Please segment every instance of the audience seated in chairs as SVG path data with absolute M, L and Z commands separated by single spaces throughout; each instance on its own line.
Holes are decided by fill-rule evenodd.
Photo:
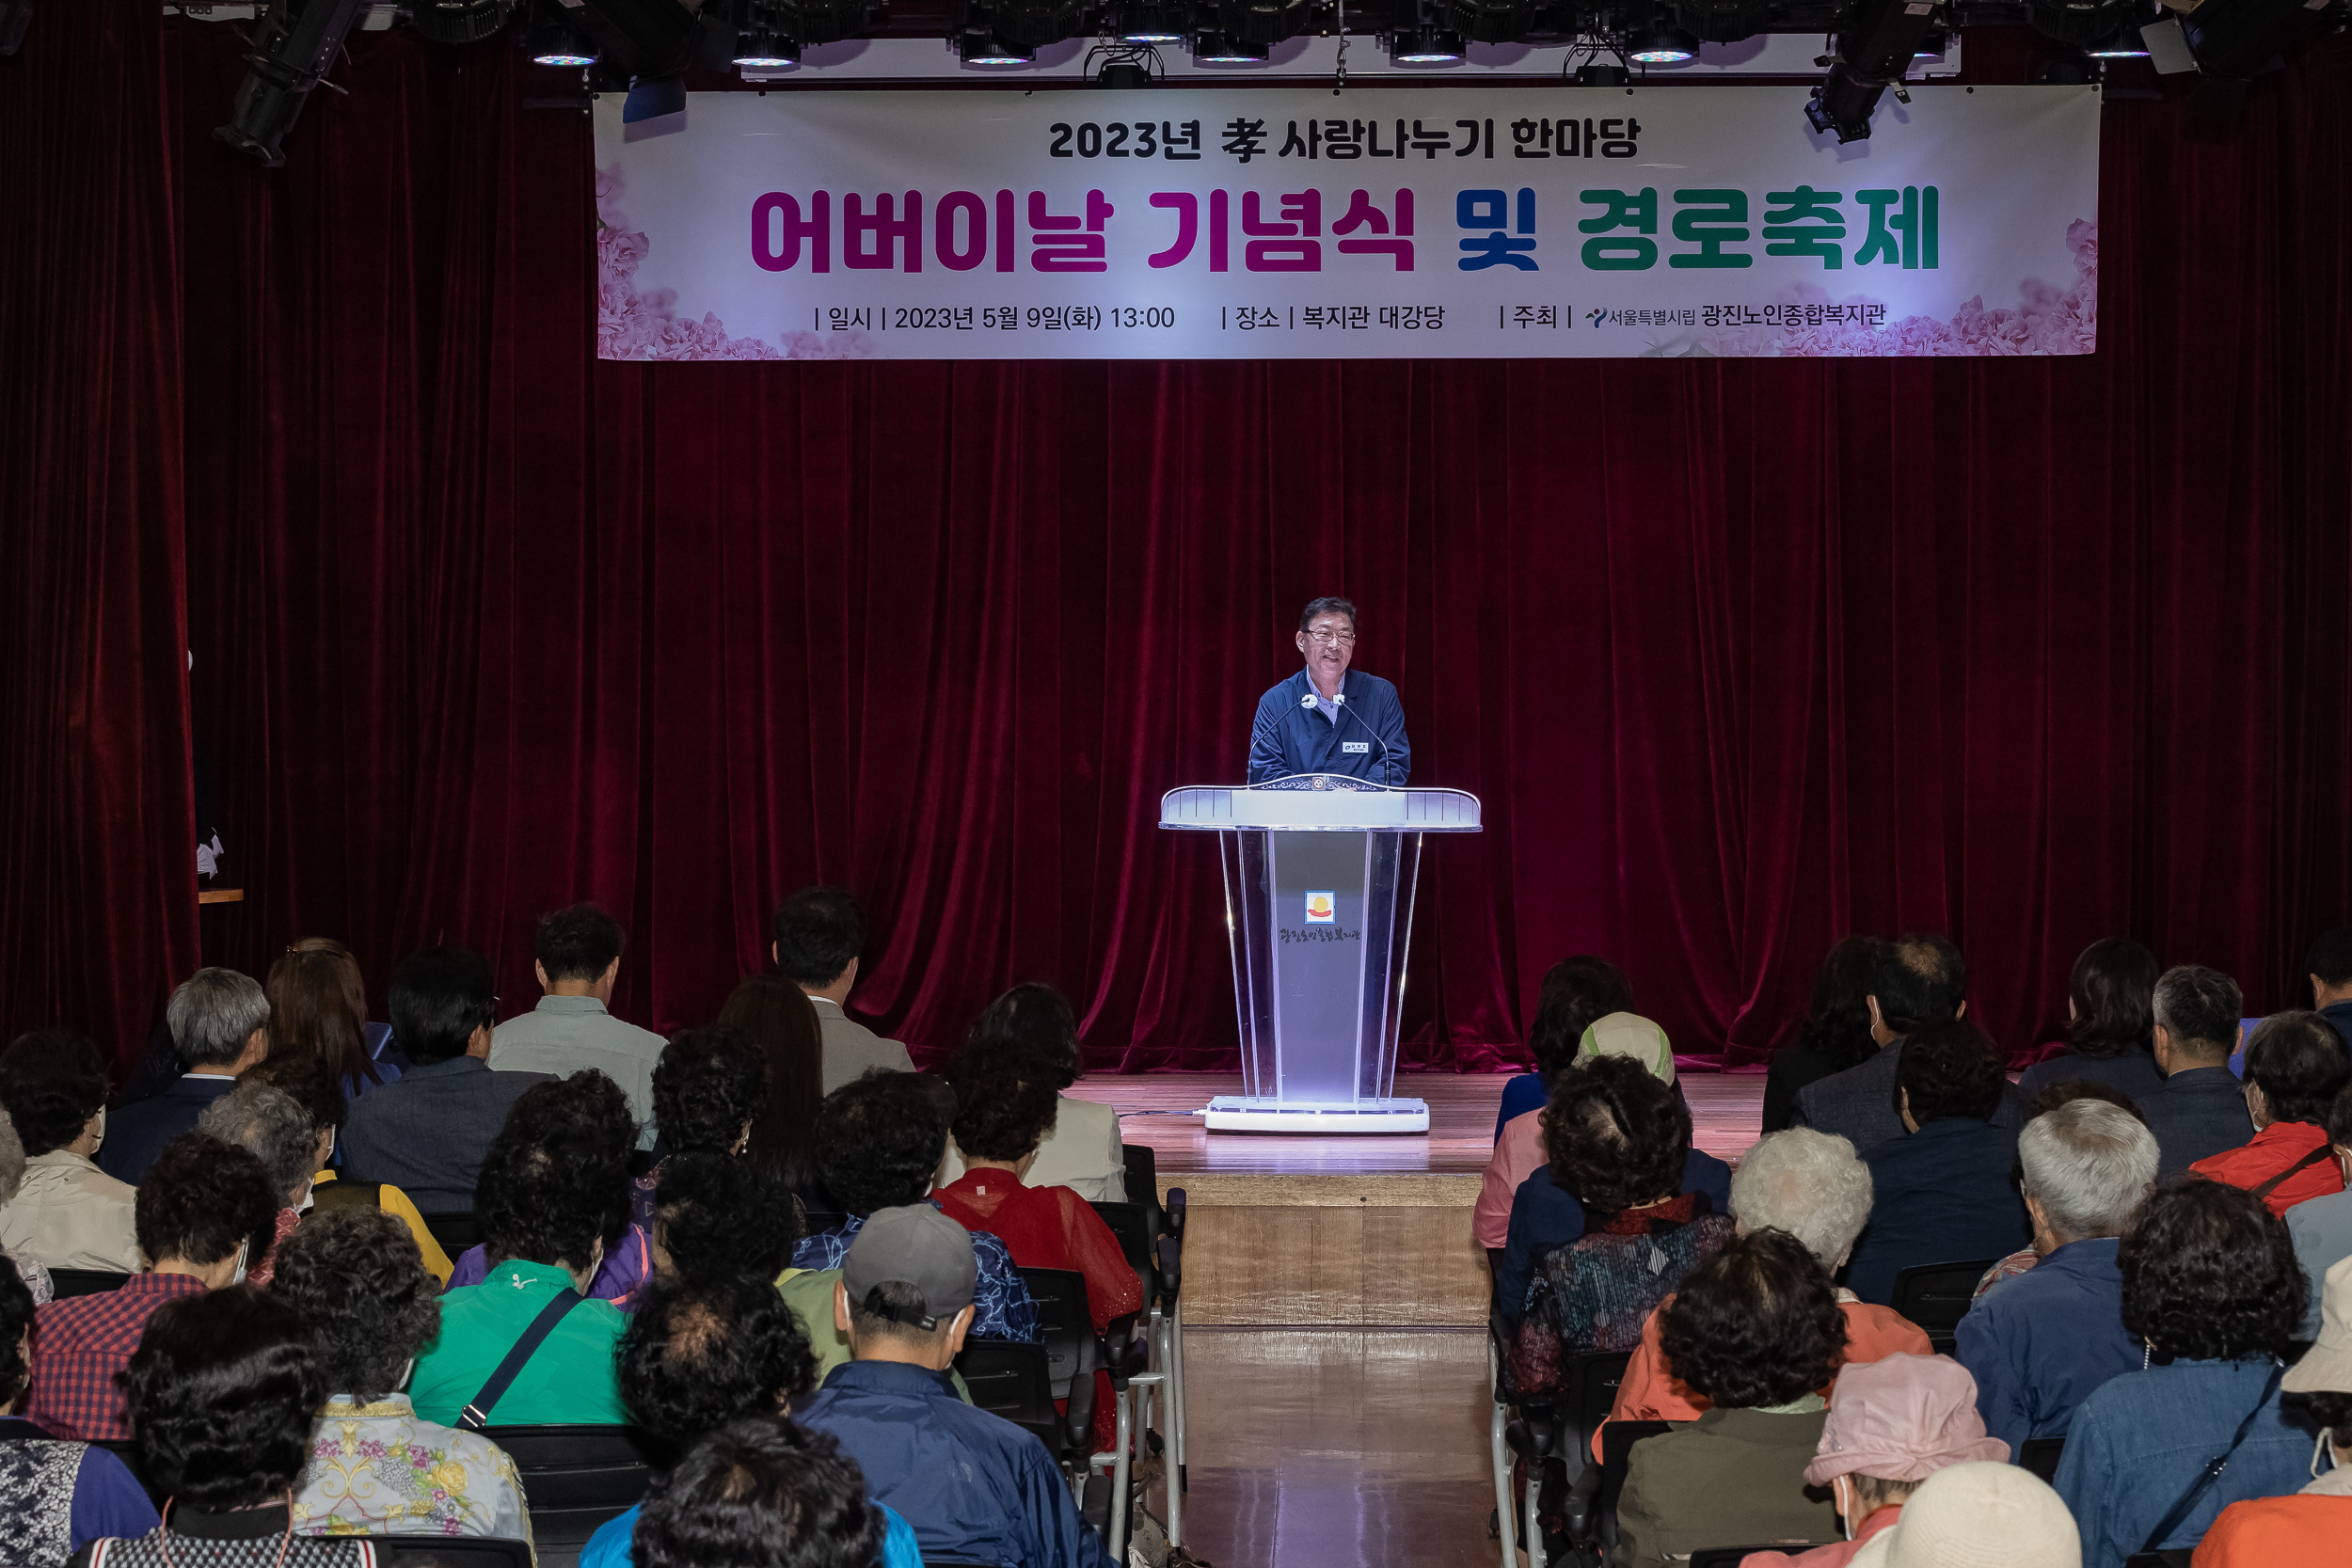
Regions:
M 248 1265 L 244 1278 L 259 1286 L 267 1286 L 273 1271 L 276 1247 L 301 1221 L 315 1170 L 319 1135 L 310 1115 L 294 1098 L 269 1085 L 241 1082 L 234 1090 L 207 1105 L 198 1119 L 198 1132 L 248 1151 L 261 1162 L 279 1200 L 271 1245 Z
M 2030 1241 L 2031 1226 L 2013 1180 L 2018 1133 L 1994 1121 L 2009 1085 L 1992 1043 L 1972 1025 L 1954 1019 L 1918 1028 L 1906 1037 L 1897 1073 L 1896 1098 L 1907 1134 L 1863 1152 L 1874 1181 L 1871 1218 L 1856 1244 L 1845 1276 L 1851 1289 L 1865 1301 L 1890 1304 L 1897 1276 L 1906 1267 L 2006 1255 Z
M 1741 1234 L 1773 1228 L 1796 1237 L 1834 1278 L 1870 1213 L 1871 1189 L 1868 1169 L 1843 1139 L 1804 1128 L 1766 1135 L 1748 1151 L 1731 1180 L 1730 1210 Z M 1660 1340 L 1663 1302 L 1644 1325 L 1641 1343 L 1626 1369 L 1610 1418 L 1617 1420 L 1691 1420 L 1708 1407 L 1668 1370 Z M 1926 1355 L 1932 1352 L 1929 1335 L 1888 1307 L 1863 1302 L 1842 1287 L 1836 1292 L 1848 1332 L 1840 1364 L 1846 1368 L 1899 1354 Z M 1592 1443 L 1596 1459 L 1601 1454 L 1598 1433 Z
M 2325 1319 L 2316 1342 L 2283 1376 L 2284 1406 L 2320 1433 L 2312 1465 L 2313 1480 L 2291 1495 L 2239 1500 L 2223 1510 L 2197 1547 L 2195 1568 L 2269 1568 L 2275 1564 L 2318 1563 L 2340 1560 L 2352 1537 L 2352 1261 L 2340 1261 L 2325 1277 Z
M 2322 1331 L 2324 1281 L 2335 1263 L 2352 1254 L 2352 1187 L 2344 1192 L 2325 1195 L 2300 1202 L 2286 1212 L 2285 1218 L 2300 1263 L 2310 1283 L 2311 1297 L 2300 1338 L 2315 1338 Z M 2352 1086 L 2339 1092 L 2329 1109 L 2327 1125 L 2331 1157 L 2340 1172 L 2352 1183 Z M 0 1169 L 0 1190 L 5 1190 L 5 1171 Z
M 766 1054 L 748 1034 L 724 1026 L 681 1031 L 664 1048 L 653 1072 L 651 1091 L 665 1159 L 688 1153 L 740 1157 L 748 1148 L 753 1125 L 767 1101 Z M 631 1221 L 649 1229 L 661 1166 L 658 1164 L 633 1180 Z
M 891 1514 L 867 1501 L 863 1476 L 831 1439 L 784 1422 L 750 1418 L 706 1438 L 652 1488 L 633 1537 L 634 1560 L 644 1568 L 919 1568 L 919 1560 L 887 1526 Z
M 1114 1320 L 1134 1317 L 1143 1305 L 1140 1282 L 1115 1235 L 1083 1197 L 1067 1185 L 1028 1184 L 1027 1176 L 1057 1114 L 1057 1079 L 1046 1075 L 1052 1069 L 1023 1042 L 982 1035 L 964 1047 L 947 1075 L 960 1099 L 953 1132 L 969 1164 L 958 1180 L 935 1190 L 932 1199 L 948 1216 L 970 1229 L 1002 1237 L 1018 1267 L 1074 1271 L 1084 1277 L 1089 1313 L 1096 1335 L 1106 1335 Z M 1108 1370 L 1098 1370 L 1093 1440 L 1098 1450 L 1111 1449 L 1117 1441 L 1118 1409 Z
M 613 1017 L 610 1010 L 627 935 L 615 918 L 593 903 L 580 903 L 542 915 L 536 927 L 534 971 L 544 992 L 533 1011 L 501 1022 L 495 1030 L 488 1064 L 493 1070 L 567 1075 L 593 1069 L 612 1079 L 625 1093 L 631 1117 L 642 1130 L 638 1147 L 651 1148 L 657 1137 L 650 1078 L 666 1042 L 661 1036 Z
M 750 977 L 736 988 L 720 1012 L 718 1024 L 743 1032 L 759 1048 L 766 1063 L 766 1097 L 754 1119 L 744 1157 L 775 1172 L 797 1194 L 815 1198 L 822 1196 L 816 1157 L 816 1124 L 822 1099 L 822 1043 L 818 1015 L 808 995 L 789 981 L 773 974 Z
M 2001 1463 L 2012 1457 L 2009 1445 L 1988 1435 L 1976 1409 L 1977 1387 L 1965 1370 L 1947 1357 L 1904 1354 L 1849 1368 L 1839 1376 L 1816 1455 L 1803 1474 L 1809 1486 L 1829 1486 L 1848 1540 L 1792 1555 L 1771 1551 L 1747 1556 L 1741 1568 L 1847 1568 L 1869 1540 L 1897 1526 L 1906 1500 L 1935 1472 L 1952 1465 L 1976 1462 Z
M 19 1414 L 29 1388 L 36 1304 L 13 1265 L 0 1258 L 0 1568 L 51 1568 L 96 1538 L 144 1534 L 157 1524 L 157 1510 L 118 1455 L 86 1443 L 56 1439 Z
M 328 1191 L 339 1180 L 330 1166 L 342 1129 L 348 1120 L 350 1101 L 340 1085 L 333 1069 L 320 1057 L 299 1052 L 275 1054 L 241 1076 L 240 1085 L 263 1084 L 291 1095 L 309 1113 L 316 1132 L 311 1194 L 314 1208 L 324 1210 L 353 1202 L 391 1213 L 408 1228 L 426 1268 L 439 1286 L 447 1283 L 453 1266 L 412 1201 L 396 1185 L 353 1181 L 340 1193 Z
M 290 946 L 272 965 L 264 989 L 271 1010 L 268 1026 L 270 1059 L 310 1056 L 327 1067 L 342 1096 L 355 1100 L 401 1075 L 398 1065 L 374 1059 L 367 1045 L 365 984 L 355 956 L 340 941 L 308 937 Z
M 140 1266 L 134 1222 L 135 1188 L 103 1171 L 92 1158 L 106 1136 L 107 1077 L 96 1045 L 82 1036 L 53 1030 L 23 1034 L 0 1056 L 0 1101 L 23 1144 L 26 1159 L 22 1183 L 0 1212 L 0 1244 L 12 1258 L 47 1268 L 133 1272 Z
M 652 1250 L 656 1275 L 702 1288 L 747 1276 L 770 1283 L 787 1269 L 799 1237 L 797 1210 L 781 1177 L 768 1168 L 723 1154 L 673 1155 L 662 1163 L 652 1227 Z
M 316 1216 L 282 1241 L 271 1294 L 294 1308 L 308 1324 L 326 1393 L 293 1498 L 294 1529 L 307 1534 L 434 1534 L 530 1540 L 530 1522 L 516 1466 L 489 1438 L 420 1419 L 408 1396 L 397 1390 L 421 1350 L 437 1336 L 441 1318 L 439 1294 L 405 1226 L 381 1210 L 350 1209 Z
M 848 891 L 834 887 L 813 886 L 800 890 L 783 901 L 771 918 L 771 952 L 781 974 L 807 994 L 820 1022 L 821 1092 L 828 1096 L 874 1069 L 911 1073 L 914 1066 L 904 1043 L 881 1037 L 847 1015 L 845 1004 L 856 982 L 865 932 L 861 910 Z
M 511 1106 L 532 1085 L 548 1081 L 543 1073 L 494 1072 L 486 1066 L 497 1003 L 489 966 L 479 955 L 459 946 L 422 949 L 404 959 L 392 974 L 389 1000 L 393 1033 L 409 1065 L 399 1081 L 374 1090 L 354 1105 L 342 1139 L 345 1174 L 352 1179 L 396 1184 L 425 1214 L 459 1213 L 473 1209 L 476 1182 L 485 1153 L 502 1128 Z
M 640 1427 L 679 1455 L 686 1455 L 697 1443 L 738 1421 L 756 1420 L 781 1428 L 793 1403 L 805 1398 L 816 1386 L 816 1365 L 795 1319 L 764 1278 L 742 1277 L 701 1287 L 663 1280 L 649 1291 L 622 1344 L 619 1370 L 621 1394 Z M 609 1521 L 592 1537 L 580 1556 L 581 1568 L 630 1568 L 632 1539 L 644 1504 Z M 884 1510 L 886 1532 L 881 1546 L 884 1568 L 920 1568 L 915 1538 L 903 1520 Z
M 2309 1479 L 2310 1435 L 2281 1416 L 2280 1363 L 2302 1317 L 2304 1290 L 2284 1224 L 2250 1195 L 2223 1183 L 2188 1177 L 2153 1193 L 2119 1250 L 2123 1327 L 2146 1347 L 2147 1369 L 2114 1377 L 2089 1394 L 2074 1414 L 2054 1482 L 2079 1525 L 2085 1568 L 2118 1568 L 2132 1553 L 2194 1545 L 2223 1507 L 2237 1500 L 2291 1493 Z M 2201 1487 L 2210 1462 L 2226 1453 L 2227 1463 L 2212 1484 Z
M 835 1295 L 834 1321 L 850 1339 L 854 1360 L 829 1374 L 822 1388 L 796 1408 L 803 1424 L 834 1436 L 859 1465 L 875 1500 L 896 1511 L 913 1526 L 924 1557 L 998 1563 L 1005 1568 L 1097 1568 L 1109 1560 L 1099 1536 L 1084 1523 L 1057 1465 L 1035 1433 L 960 1401 L 946 1372 L 973 1323 L 977 1271 L 972 1235 L 933 1207 L 920 1204 L 875 1212 L 847 1252 Z
M 233 1087 L 237 1075 L 267 1056 L 270 1006 L 261 984 L 230 968 L 201 968 L 173 991 L 166 1007 L 167 1021 L 184 1071 L 157 1096 L 120 1107 L 113 1115 L 97 1161 L 105 1173 L 136 1186 L 166 1144 L 193 1129 L 203 1107 Z
M 2013 1465 L 1978 1461 L 1948 1465 L 1928 1478 L 1911 1497 L 1895 1527 L 1855 1557 L 1856 1568 L 2083 1568 L 2088 1560 L 2079 1543 L 2075 1525 L 2058 1495 L 2037 1476 Z
M 1766 1543 L 1828 1543 L 1839 1530 L 1830 1503 L 1806 1497 L 1804 1473 L 1820 1444 L 1827 1407 L 1817 1390 L 1828 1386 L 1843 1351 L 1847 1325 L 1831 1278 L 1803 1242 L 1782 1231 L 1760 1230 L 1733 1240 L 1685 1275 L 1661 1323 L 1661 1344 L 1674 1374 L 1710 1405 L 1695 1422 L 1634 1445 L 1618 1509 L 1614 1568 L 1659 1568 L 1699 1548 Z
M 2134 1114 L 2100 1099 L 2084 1097 L 2061 1104 L 2031 1120 L 2018 1138 L 2018 1154 L 2039 1265 L 1981 1296 L 1958 1323 L 1956 1355 L 1974 1377 L 1986 1429 L 2018 1453 L 2028 1439 L 2064 1437 L 2075 1410 L 2090 1393 L 2111 1378 L 2139 1370 L 2144 1347 L 2122 1326 L 2122 1280 L 2117 1261 L 2121 1240 L 2153 1186 L 2158 1153 L 2153 1137 Z
M 2333 1158 L 2326 1122 L 2334 1100 L 2352 1078 L 2344 1043 L 2328 1023 L 2312 1011 L 2287 1011 L 2270 1016 L 2255 1028 L 2246 1049 L 2243 1098 L 2256 1132 L 2247 1145 L 2201 1159 L 2189 1166 L 2193 1173 L 2257 1193 L 2276 1215 L 2307 1199 L 2346 1190 L 2344 1177 Z
M 102 1560 L 114 1568 L 373 1568 L 379 1558 L 366 1537 L 319 1537 L 296 1533 L 289 1498 L 306 1461 L 317 1408 L 326 1391 L 307 1326 L 292 1307 L 251 1286 L 240 1285 L 170 1302 L 154 1314 L 124 1377 L 125 1398 L 139 1456 L 151 1483 L 169 1499 L 158 1529 L 135 1538 L 117 1537 L 84 1546 L 72 1559 L 73 1568 Z
M 600 1071 L 588 1068 L 564 1080 L 565 1093 L 527 1093 L 511 1113 L 501 1136 L 564 1143 L 580 1151 L 598 1150 L 598 1158 L 628 1171 L 637 1126 L 621 1088 Z M 589 1285 L 588 1294 L 628 1309 L 651 1275 L 653 1265 L 649 1235 L 644 1227 L 628 1222 L 615 1239 L 608 1238 L 606 1249 Z M 492 1275 L 487 1244 L 477 1244 L 462 1252 L 450 1275 L 449 1290 L 480 1284 Z
M 7 1206 L 21 1189 L 28 1167 L 24 1147 L 6 1110 L 0 1108 L 0 1223 L 5 1223 Z M 36 1307 L 48 1302 L 55 1292 L 47 1267 L 29 1256 L 19 1258 L 0 1246 L 0 1259 L 10 1262 Z
M 2201 966 L 2179 966 L 2160 975 L 2153 996 L 2153 1053 L 2164 1079 L 2160 1086 L 2137 1098 L 2137 1105 L 2157 1141 L 2160 1153 L 2158 1181 L 2169 1181 L 2187 1171 L 2193 1164 L 2247 1143 L 2255 1133 L 2242 1084 L 2229 1064 L 2238 1040 L 2243 1002 L 2238 986 L 2229 976 Z
M 1766 1135 L 1792 1127 L 1798 1093 L 1808 1085 L 1859 1066 L 1876 1054 L 1881 1046 L 1872 1034 L 1868 1000 L 1873 991 L 1883 942 L 1868 936 L 1853 934 L 1833 945 L 1818 971 L 1812 1003 L 1796 1043 L 1773 1053 L 1768 1067 L 1761 1128 Z
M 818 1143 L 823 1184 L 848 1213 L 843 1223 L 804 1236 L 794 1252 L 795 1271 L 836 1272 L 869 1215 L 883 1210 L 923 1203 L 942 1159 L 952 1115 L 952 1094 L 942 1084 L 910 1072 L 877 1071 L 828 1095 L 819 1116 Z M 1036 1342 L 1039 1338 L 1038 1309 L 1004 1242 L 991 1232 L 971 1233 L 977 1272 L 974 1338 Z M 801 1283 L 789 1275 L 777 1282 L 797 1307 L 805 1307 L 811 1288 L 832 1289 L 833 1280 Z M 821 1354 L 823 1336 L 815 1327 L 832 1315 L 822 1307 L 808 1321 Z
M 2146 1126 L 2136 1101 L 2108 1085 L 2090 1080 L 2061 1080 L 2046 1084 L 2035 1098 L 2032 1113 L 2037 1117 L 2075 1101 L 2093 1100 L 2111 1104 Z M 2032 1270 L 2042 1259 L 2032 1243 L 1994 1261 L 1980 1276 L 1972 1292 L 1972 1301 L 1980 1300 L 2001 1283 Z
M 1496 1137 L 1499 1142 L 1510 1123 L 1522 1116 L 1542 1110 L 1549 1102 L 1556 1073 L 1573 1062 L 1583 1032 L 1601 1018 L 1616 1012 L 1633 1012 L 1637 1004 L 1629 979 L 1613 962 L 1593 955 L 1573 955 L 1553 964 L 1543 976 L 1529 1044 L 1537 1070 L 1517 1075 L 1506 1081 L 1498 1108 Z M 1506 1188 L 1502 1196 L 1506 1206 L 1512 1189 Z
M 481 1284 L 453 1287 L 442 1301 L 441 1333 L 417 1362 L 410 1388 L 418 1416 L 449 1426 L 473 1407 L 481 1424 L 627 1424 L 614 1379 L 612 1356 L 628 1320 L 610 1301 L 586 1296 L 610 1245 L 626 1232 L 629 1199 L 627 1141 L 612 1131 L 628 1115 L 616 1086 L 599 1072 L 585 1070 L 566 1080 L 541 1082 L 525 1094 L 483 1164 L 476 1212 L 485 1241 L 487 1274 Z M 540 1316 L 560 1307 L 564 1315 L 493 1404 L 479 1399 L 508 1353 Z
M 1716 1213 L 1707 1194 L 1679 1192 L 1690 1132 L 1690 1115 L 1648 1069 L 1623 1056 L 1593 1058 L 1561 1073 L 1545 1126 L 1552 1176 L 1560 1191 L 1580 1193 L 1587 1219 L 1580 1237 L 1541 1253 L 1511 1348 L 1513 1378 L 1522 1394 L 1539 1398 L 1558 1389 L 1571 1357 L 1583 1351 L 1632 1351 L 1647 1315 L 1693 1264 L 1724 1243 L 1734 1228 L 1729 1215 Z M 1522 1232 L 1515 1210 L 1514 1252 Z M 1534 1177 L 1518 1202 L 1526 1206 Z
M 249 1152 L 192 1132 L 174 1140 L 152 1164 L 136 1194 L 136 1243 L 149 1266 L 115 1291 L 54 1301 L 37 1311 L 37 1357 L 27 1415 L 55 1435 L 88 1440 L 119 1440 L 131 1436 L 117 1375 L 131 1358 L 154 1314 L 173 1301 L 230 1286 L 271 1241 L 280 1198 L 261 1163 Z
M 2164 1081 L 2153 1054 L 2153 992 L 2160 973 L 2155 956 L 2142 943 L 2125 937 L 2093 941 L 2077 958 L 2071 974 L 2066 1051 L 2028 1067 L 2018 1081 L 2019 1092 L 2033 1102 L 2052 1085 L 2074 1081 L 2097 1082 L 2133 1099 L 2153 1092 Z
M 1085 1071 L 1073 1011 L 1068 1000 L 1050 985 L 1028 983 L 1013 987 L 994 1001 L 972 1024 L 965 1050 L 992 1043 L 1025 1056 L 1031 1072 L 1049 1080 L 1057 1092 L 1056 1108 L 1024 1180 L 1031 1187 L 1068 1187 L 1089 1202 L 1128 1202 L 1124 1156 L 1116 1107 L 1063 1094 Z M 943 1186 L 954 1183 L 964 1172 L 965 1152 L 960 1141 L 952 1138 L 938 1179 Z

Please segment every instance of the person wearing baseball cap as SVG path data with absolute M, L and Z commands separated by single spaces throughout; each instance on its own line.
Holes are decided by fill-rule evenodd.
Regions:
M 834 1324 L 849 1339 L 852 1360 L 833 1370 L 819 1389 L 794 1409 L 803 1425 L 831 1434 L 860 1465 L 874 1501 L 902 1515 L 913 1528 L 923 1556 L 1025 1568 L 1108 1568 L 1101 1540 L 1085 1524 L 1057 1464 L 1034 1433 L 961 1401 L 946 1372 L 971 1327 L 977 1273 L 970 1233 L 927 1203 L 878 1211 L 868 1219 L 844 1258 L 834 1300 Z
M 2352 1258 L 2328 1268 L 2322 1290 L 2323 1324 L 2317 1340 L 2281 1378 L 2282 1390 L 2319 1432 L 2312 1460 L 2312 1482 L 2291 1495 L 2235 1501 L 2222 1511 L 2195 1551 L 2194 1568 L 2267 1568 L 2271 1564 L 2328 1561 L 2338 1557 L 2352 1535 L 2352 1465 L 2342 1457 L 2352 1450 Z

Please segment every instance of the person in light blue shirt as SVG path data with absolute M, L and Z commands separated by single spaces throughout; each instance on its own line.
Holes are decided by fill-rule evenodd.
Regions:
M 1304 670 L 1273 687 L 1262 697 L 1253 724 L 1248 775 L 1249 784 L 1298 775 L 1331 774 L 1357 778 L 1391 787 L 1404 787 L 1410 775 L 1410 748 L 1395 687 L 1385 679 L 1350 669 L 1357 638 L 1357 608 L 1348 599 L 1327 596 L 1311 600 L 1302 612 L 1295 642 L 1307 662 Z

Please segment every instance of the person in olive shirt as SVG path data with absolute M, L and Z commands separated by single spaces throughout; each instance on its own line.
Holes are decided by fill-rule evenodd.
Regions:
M 630 1418 L 617 1390 L 614 1354 L 628 1320 L 611 1303 L 585 1296 L 610 1242 L 622 1232 L 629 1209 L 628 1156 L 633 1130 L 625 1115 L 609 1114 L 621 1098 L 610 1080 L 593 1069 L 533 1086 L 519 1100 L 483 1164 L 475 1203 L 490 1267 L 484 1282 L 444 1295 L 440 1337 L 418 1361 L 409 1390 L 419 1418 L 453 1426 L 481 1395 L 508 1353 L 550 1306 L 562 1302 L 566 1309 L 508 1386 L 481 1412 L 486 1424 L 627 1424 Z

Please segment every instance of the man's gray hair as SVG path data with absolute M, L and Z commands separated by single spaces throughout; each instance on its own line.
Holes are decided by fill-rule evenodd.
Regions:
M 2031 1119 L 2019 1135 L 2019 1154 L 2025 1193 L 2040 1203 L 2048 1226 L 2061 1242 L 2121 1235 L 2129 1226 L 2154 1182 L 2158 1165 L 2158 1145 L 2148 1128 L 2129 1111 L 2104 1100 L 2083 1099 L 2066 1102 Z
M 4 1206 L 15 1196 L 21 1186 L 27 1166 L 27 1158 L 21 1139 L 6 1109 L 0 1109 L 0 1206 Z
M 256 1082 L 242 1082 L 230 1092 L 214 1101 L 199 1117 L 196 1131 L 249 1151 L 261 1161 L 281 1202 L 316 1173 L 318 1152 L 313 1119 L 299 1102 L 281 1089 Z
M 248 975 L 224 967 L 200 968 L 172 992 L 167 1006 L 167 1023 L 183 1061 L 191 1068 L 233 1064 L 254 1032 L 266 1026 L 271 1009 L 263 988 Z
M 2202 966 L 2184 965 L 2168 970 L 2159 976 L 2153 994 L 2153 1016 L 2176 1044 L 2201 1057 L 2227 1056 L 2237 1043 L 2242 1000 L 2240 989 L 2230 976 Z
M 1730 1181 L 1730 1211 L 1748 1232 L 1772 1227 L 1797 1237 L 1826 1269 L 1835 1269 L 1869 1219 L 1873 1192 L 1870 1172 L 1845 1137 L 1800 1127 L 1770 1134 L 1759 1140 L 1741 1160 Z

